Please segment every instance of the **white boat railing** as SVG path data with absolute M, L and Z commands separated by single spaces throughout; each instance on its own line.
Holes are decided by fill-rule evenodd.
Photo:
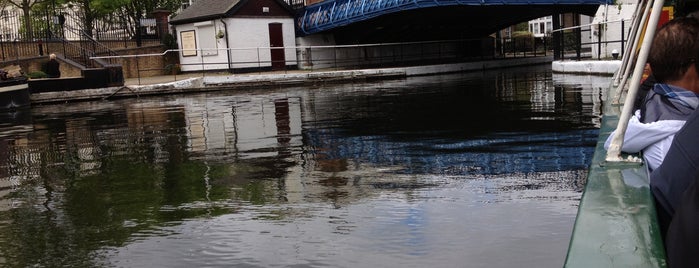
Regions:
M 649 0 L 645 6 L 641 2 L 636 6 L 636 10 L 633 14 L 632 26 L 629 38 L 631 45 L 627 46 L 622 57 L 621 68 L 615 74 L 613 78 L 613 86 L 619 86 L 619 79 L 622 79 L 623 83 L 619 88 L 623 88 L 629 74 L 631 64 L 628 64 L 632 58 L 635 60 L 638 50 L 634 49 L 638 46 L 639 39 L 636 37 L 640 34 L 639 29 L 642 21 L 646 21 L 648 13 L 644 11 L 649 10 L 651 3 Z M 621 95 L 618 89 L 614 98 L 614 103 L 618 104 Z
M 638 89 L 641 83 L 641 79 L 653 39 L 662 11 L 664 0 L 649 0 L 648 6 L 652 2 L 652 8 L 644 10 L 644 18 L 647 18 L 645 30 L 642 34 L 637 34 L 634 43 L 643 38 L 640 49 L 636 57 L 631 82 L 628 87 L 628 91 L 625 99 L 623 108 L 618 121 L 617 127 L 613 135 L 607 154 L 606 161 L 615 162 L 625 161 L 621 156 L 621 149 L 623 145 L 624 135 L 628 126 L 628 122 L 633 112 L 634 101 L 636 97 Z M 617 92 L 624 89 L 624 83 L 621 83 Z M 643 27 L 639 27 L 639 33 L 643 31 Z M 619 71 L 628 67 L 622 66 Z M 628 62 L 632 62 L 635 58 L 631 58 Z M 650 11 L 649 15 L 645 15 Z M 643 18 L 640 22 L 643 23 Z

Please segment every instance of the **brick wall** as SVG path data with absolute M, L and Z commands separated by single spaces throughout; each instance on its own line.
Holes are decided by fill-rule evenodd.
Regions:
M 157 76 L 166 74 L 165 65 L 177 63 L 178 59 L 177 54 L 173 52 L 166 55 L 159 55 L 166 50 L 164 46 L 159 45 L 145 47 L 114 50 L 120 55 L 135 55 L 158 54 L 138 57 L 132 57 L 119 59 L 116 63 L 121 64 L 125 78 L 133 78 L 138 76 L 143 77 Z
M 119 55 L 134 55 L 157 54 L 158 55 L 118 59 L 114 62 L 122 65 L 124 78 L 131 78 L 138 77 L 139 73 L 141 77 L 159 76 L 165 74 L 165 65 L 177 63 L 178 59 L 177 54 L 173 53 L 163 56 L 159 55 L 164 52 L 166 47 L 159 45 L 154 45 L 145 47 L 116 50 Z M 19 59 L 0 62 L 0 68 L 10 65 L 19 65 L 25 73 L 37 71 L 43 71 L 43 66 L 48 60 L 48 53 L 43 56 L 27 57 Z M 81 69 L 76 65 L 59 57 L 58 59 L 60 63 L 61 77 L 81 77 Z M 62 51 L 56 51 L 48 50 L 54 52 L 60 56 Z
M 42 56 L 25 58 L 17 60 L 9 61 L 0 63 L 0 68 L 11 65 L 19 65 L 22 69 L 25 74 L 38 71 L 44 71 L 44 65 L 49 59 L 48 55 Z M 61 77 L 81 77 L 81 69 L 74 65 L 69 62 L 67 62 L 60 58 L 58 58 L 60 65 Z

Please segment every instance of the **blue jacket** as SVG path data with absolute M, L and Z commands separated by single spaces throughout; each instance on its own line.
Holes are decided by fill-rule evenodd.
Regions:
M 662 120 L 686 120 L 692 114 L 699 104 L 699 96 L 694 92 L 678 87 L 666 84 L 659 83 L 654 85 L 653 89 L 649 92 L 641 109 L 641 122 L 646 123 L 654 122 Z

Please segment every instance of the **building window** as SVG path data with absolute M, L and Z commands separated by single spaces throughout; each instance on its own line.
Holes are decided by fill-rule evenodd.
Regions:
M 543 22 L 538 25 L 540 26 L 539 29 L 540 27 L 539 31 L 540 29 L 539 33 L 541 34 L 545 33 L 545 22 L 544 24 Z
M 187 0 L 183 0 L 181 3 L 181 9 L 183 10 L 187 8 L 192 4 L 191 1 Z

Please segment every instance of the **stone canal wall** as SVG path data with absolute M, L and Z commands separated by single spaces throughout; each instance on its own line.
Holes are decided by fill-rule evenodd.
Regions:
M 81 100 L 102 99 L 118 97 L 137 97 L 149 95 L 185 93 L 274 86 L 327 83 L 367 79 L 383 79 L 443 73 L 449 73 L 473 71 L 540 64 L 549 64 L 552 60 L 551 56 L 539 57 L 483 61 L 466 63 L 389 68 L 335 71 L 309 72 L 300 70 L 281 73 L 237 74 L 212 75 L 208 76 L 189 78 L 167 83 L 149 83 L 147 78 L 139 79 L 139 84 L 143 81 L 148 85 L 138 85 L 127 82 L 125 86 L 102 88 L 32 93 L 31 98 L 33 103 L 42 103 L 76 101 Z

